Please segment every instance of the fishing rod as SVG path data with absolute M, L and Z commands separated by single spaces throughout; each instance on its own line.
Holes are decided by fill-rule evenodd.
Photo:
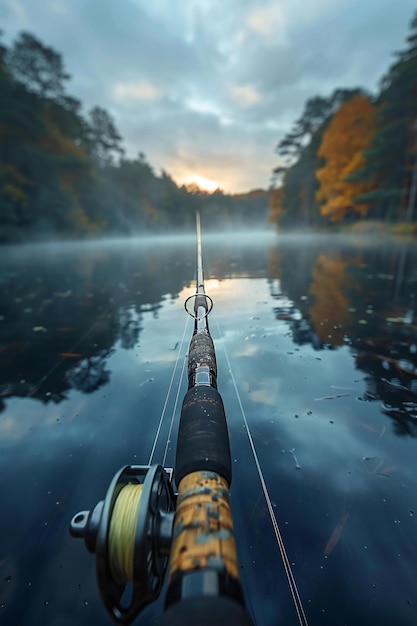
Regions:
M 163 615 L 158 623 L 163 626 L 216 625 L 253 626 L 246 611 L 240 580 L 229 495 L 232 474 L 229 439 L 223 402 L 217 387 L 217 367 L 215 351 L 209 328 L 208 317 L 213 307 L 213 300 L 204 292 L 200 215 L 196 213 L 197 260 L 196 267 L 196 292 L 185 300 L 184 307 L 194 320 L 194 328 L 189 347 L 187 368 L 188 389 L 182 402 L 174 471 L 157 464 L 146 466 L 127 465 L 115 475 L 108 489 L 106 497 L 91 510 L 78 512 L 70 521 L 70 535 L 83 539 L 88 550 L 95 554 L 97 583 L 103 603 L 116 623 L 129 624 L 151 603 L 159 597 L 167 574 L 168 578 Z

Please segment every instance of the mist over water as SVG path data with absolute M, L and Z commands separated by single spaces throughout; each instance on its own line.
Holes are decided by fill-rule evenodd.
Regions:
M 215 300 L 210 322 L 218 363 L 218 384 L 226 408 L 233 462 L 232 502 L 240 567 L 247 604 L 258 626 L 298 622 L 243 420 L 244 411 L 308 620 L 312 624 L 414 624 L 416 501 L 417 381 L 416 248 L 379 239 L 335 238 L 248 232 L 235 235 L 203 231 L 203 256 L 207 293 Z M 125 463 L 147 464 L 165 401 L 166 413 L 153 459 L 160 463 L 167 448 L 166 466 L 174 465 L 179 408 L 174 399 L 178 388 L 180 402 L 187 386 L 180 374 L 192 332 L 182 305 L 195 288 L 195 235 L 176 237 L 164 236 L 4 247 L 0 251 L 0 491 L 4 513 L 0 521 L 0 598 L 5 624 L 110 624 L 97 592 L 93 557 L 67 533 L 69 520 L 76 511 L 93 507 L 105 494 L 113 474 Z M 161 601 L 135 623 L 154 624 L 161 610 Z M 172 376 L 174 393 L 167 394 Z
M 214 304 L 209 323 L 217 354 L 218 384 L 226 409 L 233 468 L 231 498 L 242 587 L 254 626 L 371 626 L 415 626 L 417 594 L 417 245 L 417 14 L 411 0 L 394 3 L 369 0 L 365 3 L 250 0 L 243 2 L 103 2 L 10 0 L 1 4 L 0 97 L 0 623 L 9 626 L 104 626 L 111 622 L 98 595 L 94 557 L 68 534 L 69 521 L 77 511 L 90 510 L 104 497 L 115 472 L 125 465 L 159 463 L 174 467 L 181 401 L 187 389 L 187 359 L 193 324 L 183 305 L 195 291 L 196 256 L 195 213 L 202 215 L 205 289 Z M 165 593 L 136 620 L 137 626 L 158 625 Z
M 23 244 L 8 244 L 0 247 L 0 255 L 4 260 L 11 254 L 17 255 L 67 252 L 71 253 L 78 249 L 91 250 L 123 248 L 121 247 L 136 248 L 163 246 L 186 247 L 190 246 L 194 250 L 196 242 L 194 229 L 182 233 L 144 234 L 125 237 L 112 237 L 59 241 L 55 240 L 35 242 Z M 251 242 L 255 244 L 272 243 L 279 236 L 270 228 L 261 227 L 253 229 L 213 230 L 203 231 L 203 239 L 205 243 L 228 242 L 235 246 L 241 243 L 249 244 Z M 294 235 L 286 235 L 284 239 L 293 239 Z

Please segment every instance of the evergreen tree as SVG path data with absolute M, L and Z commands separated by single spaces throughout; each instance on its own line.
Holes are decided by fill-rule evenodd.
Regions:
M 372 215 L 389 219 L 405 218 L 410 198 L 410 190 L 416 166 L 417 100 L 417 12 L 410 24 L 411 32 L 407 39 L 408 44 L 405 50 L 395 54 L 397 58 L 381 81 L 381 92 L 377 103 L 376 130 L 374 138 L 369 149 L 365 151 L 366 163 L 363 168 L 349 177 L 350 180 L 365 181 L 374 178 L 377 182 L 377 189 L 356 197 L 357 202 L 370 202 Z M 410 207 L 411 214 L 414 207 Z
M 285 228 L 310 227 L 318 227 L 322 221 L 316 197 L 318 186 L 316 171 L 322 164 L 322 160 L 318 152 L 326 126 L 335 110 L 342 104 L 361 92 L 357 89 L 337 89 L 327 98 L 319 96 L 309 99 L 300 118 L 296 121 L 292 129 L 278 145 L 276 150 L 283 164 L 274 170 L 274 174 L 281 179 L 282 191 L 281 211 L 276 214 L 279 226 Z
M 87 124 L 86 139 L 86 148 L 99 167 L 104 167 L 113 164 L 116 155 L 121 156 L 124 152 L 122 145 L 122 139 L 110 114 L 103 108 L 96 106 L 90 111 Z
M 63 96 L 65 89 L 64 84 L 71 76 L 65 72 L 61 55 L 50 47 L 46 46 L 32 34 L 24 32 L 19 35 L 12 48 L 7 51 L 5 59 L 7 67 L 14 79 L 24 84 L 29 90 L 43 98 L 58 98 Z
M 22 241 L 34 238 L 84 236 L 94 234 L 126 234 L 162 230 L 178 230 L 192 225 L 197 207 L 213 215 L 212 223 L 218 226 L 228 220 L 231 226 L 256 223 L 265 218 L 266 194 L 230 196 L 218 190 L 213 194 L 178 186 L 166 171 L 157 175 L 142 153 L 135 159 L 125 159 L 121 137 L 110 114 L 101 107 L 94 107 L 85 118 L 82 113 L 80 102 L 64 91 L 69 78 L 60 54 L 29 33 L 21 33 L 9 49 L 0 43 L 0 241 Z

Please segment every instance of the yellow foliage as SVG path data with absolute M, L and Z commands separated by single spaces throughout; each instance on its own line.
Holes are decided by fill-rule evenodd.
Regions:
M 24 185 L 28 185 L 30 182 L 28 178 L 24 175 L 12 164 L 6 164 L 1 166 L 0 167 L 0 172 L 3 172 L 7 177 L 11 179 L 18 184 Z
M 80 163 L 87 162 L 88 157 L 84 149 L 76 145 L 72 139 L 62 133 L 58 127 L 47 119 L 44 122 L 48 132 L 43 136 L 41 144 L 44 150 L 57 157 L 71 157 Z M 83 209 L 79 205 L 77 186 L 79 179 L 85 174 L 77 167 L 65 167 L 57 175 L 60 187 L 68 193 L 73 198 L 74 204 L 74 212 L 72 216 L 75 228 L 80 231 L 91 230 L 91 224 Z
M 28 202 L 27 188 L 30 183 L 29 179 L 25 176 L 12 164 L 6 164 L 0 167 L 0 174 L 4 181 L 1 190 L 1 194 L 7 197 L 15 204 L 20 204 L 20 206 L 27 206 Z
M 22 189 L 17 187 L 10 183 L 7 183 L 3 185 L 1 190 L 4 195 L 8 197 L 14 202 L 20 201 L 26 204 L 27 202 L 27 194 Z
M 342 289 L 347 287 L 348 280 L 345 271 L 347 262 L 338 256 L 329 256 L 325 254 L 319 254 L 312 273 L 312 283 L 309 291 L 314 297 L 314 302 L 310 309 L 310 318 L 314 331 L 322 343 L 326 343 L 336 346 L 344 345 L 343 338 L 352 322 L 351 315 L 348 310 L 349 302 Z
M 44 122 L 48 132 L 44 135 L 42 142 L 42 147 L 51 154 L 58 156 L 71 156 L 83 160 L 87 160 L 87 155 L 81 147 L 76 145 L 72 139 L 62 133 L 56 125 L 45 119 Z
M 101 230 L 100 226 L 96 223 L 91 222 L 81 205 L 80 206 L 78 195 L 69 188 L 64 185 L 61 185 L 65 190 L 71 199 L 71 203 L 70 207 L 66 213 L 66 228 L 69 228 L 70 232 L 74 232 L 81 235 L 85 234 L 89 235 L 97 233 Z
M 376 108 L 365 95 L 357 95 L 349 101 L 342 104 L 333 116 L 325 132 L 317 155 L 325 159 L 325 165 L 315 173 L 320 185 L 315 197 L 320 206 L 321 215 L 327 216 L 333 221 L 341 220 L 349 213 L 354 212 L 365 216 L 369 207 L 365 204 L 358 204 L 353 202 L 353 198 L 373 189 L 373 183 L 365 182 L 352 182 L 346 181 L 346 177 L 363 167 L 365 163 L 363 152 L 370 144 L 375 128 L 375 116 Z
M 274 189 L 270 192 L 269 197 L 268 203 L 270 211 L 270 214 L 267 220 L 271 223 L 276 223 L 283 211 L 282 205 L 283 197 L 283 189 L 281 186 L 280 188 Z

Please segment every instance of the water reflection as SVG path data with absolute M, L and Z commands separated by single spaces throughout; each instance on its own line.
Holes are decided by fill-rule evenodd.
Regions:
M 310 624 L 414 624 L 415 616 L 416 457 L 415 452 L 417 389 L 415 292 L 417 279 L 416 248 L 302 241 L 302 245 L 268 239 L 236 241 L 228 238 L 204 237 L 206 278 L 216 304 L 211 325 L 218 359 L 219 384 L 227 411 L 233 462 L 232 502 L 243 582 L 250 609 L 258 626 L 295 625 L 297 620 L 268 511 L 261 490 L 241 411 L 243 407 Z M 0 600 L 6 624 L 110 624 L 97 596 L 93 559 L 68 536 L 68 522 L 74 511 L 91 507 L 103 496 L 116 469 L 127 463 L 146 463 L 150 457 L 161 415 L 165 410 L 169 422 L 163 424 L 153 459 L 173 464 L 178 415 L 175 409 L 175 394 L 181 398 L 185 383 L 172 370 L 186 356 L 189 334 L 182 305 L 194 278 L 194 239 L 176 242 L 158 241 L 58 247 L 48 250 L 2 250 L 0 261 L 0 434 L 0 488 L 3 510 L 0 525 Z M 158 606 L 136 623 L 156 623 Z M 171 380 L 173 393 L 164 409 Z
M 380 247 L 370 246 L 358 250 L 357 246 L 338 245 L 324 250 L 313 245 L 305 247 L 295 260 L 294 248 L 286 246 L 270 250 L 269 271 L 271 278 L 271 295 L 279 304 L 274 308 L 277 318 L 287 320 L 295 343 L 299 345 L 310 343 L 317 350 L 334 349 L 344 345 L 351 346 L 357 368 L 367 373 L 367 387 L 362 399 L 366 401 L 383 401 L 385 413 L 393 419 L 395 432 L 400 435 L 416 436 L 417 396 L 417 339 L 416 290 L 417 283 L 416 262 L 417 252 L 415 247 L 388 245 Z
M 114 346 L 118 341 L 123 349 L 133 349 L 140 337 L 142 314 L 151 312 L 156 318 L 165 298 L 177 297 L 186 280 L 191 280 L 193 263 L 191 257 L 179 255 L 176 246 L 168 254 L 160 255 L 158 239 L 156 244 L 131 242 L 120 246 L 75 245 L 67 244 L 61 248 L 21 250 L 5 251 L 1 255 L 0 292 L 0 410 L 4 408 L 5 398 L 30 396 L 45 402 L 61 402 L 71 387 L 90 393 L 109 382 L 110 372 L 106 364 Z M 191 256 L 194 248 L 187 246 Z

